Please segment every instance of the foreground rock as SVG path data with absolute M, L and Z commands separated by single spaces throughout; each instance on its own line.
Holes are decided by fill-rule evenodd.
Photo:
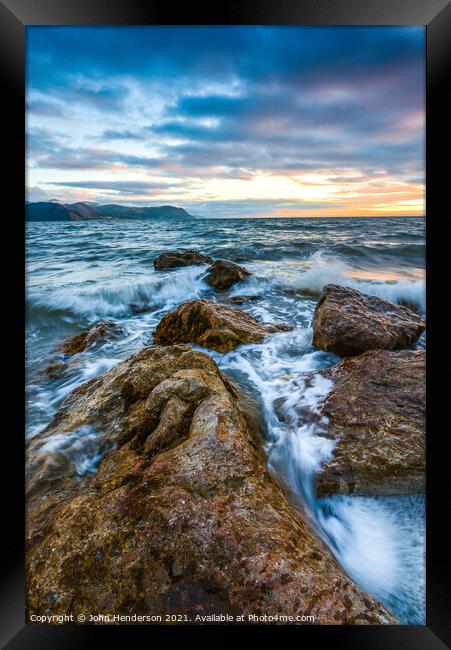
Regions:
M 89 329 L 67 340 L 62 346 L 62 351 L 68 355 L 73 355 L 83 351 L 95 344 L 102 343 L 118 337 L 122 332 L 122 328 L 116 323 L 112 321 L 100 321 Z
M 125 614 L 154 615 L 181 614 L 196 622 L 196 616 L 217 614 L 313 616 L 315 624 L 396 623 L 394 616 L 372 597 L 361 591 L 344 573 L 320 540 L 313 534 L 303 516 L 291 508 L 267 472 L 264 456 L 238 404 L 236 391 L 211 358 L 186 346 L 151 347 L 142 350 L 104 375 L 79 387 L 66 399 L 51 425 L 34 439 L 28 451 L 29 470 L 27 508 L 27 614 Z M 52 464 L 46 456 L 56 454 L 58 436 L 69 437 L 84 428 L 99 432 L 99 453 L 105 453 L 95 475 L 77 478 L 72 462 Z M 65 446 L 66 460 L 70 461 L 69 446 Z
M 343 356 L 356 355 L 371 349 L 385 349 L 392 350 L 406 348 L 414 344 L 425 329 L 425 324 L 418 315 L 409 309 L 374 296 L 370 296 L 350 288 L 331 284 L 325 286 L 316 307 L 313 322 L 313 346 Z
M 227 260 L 216 260 L 207 270 L 207 274 L 204 279 L 208 284 L 218 290 L 226 290 L 238 282 L 242 282 L 248 277 L 252 275 L 247 269 Z
M 200 346 L 222 352 L 227 352 L 242 344 L 259 343 L 269 334 L 278 331 L 287 331 L 293 328 L 288 325 L 276 324 L 266 325 L 258 321 L 253 317 L 239 309 L 205 300 L 197 299 L 182 304 L 163 318 L 158 325 L 154 333 L 154 339 L 156 343 L 166 345 L 176 343 L 194 343 Z
M 320 496 L 332 493 L 355 493 L 365 495 L 390 495 L 422 492 L 425 487 L 425 351 L 372 351 L 346 360 L 320 373 L 333 381 L 333 385 L 322 404 L 321 412 L 329 421 L 324 435 L 330 436 L 337 441 L 333 454 L 333 459 L 325 464 L 317 479 L 317 489 Z
M 202 254 L 197 251 L 188 251 L 180 252 L 174 251 L 160 254 L 153 262 L 154 268 L 158 270 L 163 269 L 168 269 L 180 267 L 184 267 L 194 265 L 210 264 L 213 262 L 213 258 Z

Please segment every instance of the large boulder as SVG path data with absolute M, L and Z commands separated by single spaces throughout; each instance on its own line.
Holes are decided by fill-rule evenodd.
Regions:
M 195 265 L 211 264 L 213 262 L 213 258 L 202 254 L 197 251 L 191 250 L 181 252 L 173 251 L 160 254 L 157 258 L 155 258 L 153 263 L 156 270 L 190 266 Z
M 264 615 L 299 616 L 299 622 L 354 624 L 397 623 L 392 614 L 374 598 L 360 590 L 342 570 L 319 538 L 313 533 L 303 515 L 291 507 L 269 475 L 259 442 L 239 406 L 236 390 L 209 357 L 186 346 L 160 347 L 148 346 L 100 377 L 77 388 L 65 401 L 49 427 L 35 437 L 28 451 L 27 546 L 27 610 L 30 614 L 79 614 L 161 616 L 164 624 L 173 615 L 180 623 L 201 622 L 197 617 L 219 614 L 244 617 Z M 77 475 L 68 443 L 62 446 L 67 463 L 52 465 L 45 456 L 56 455 L 59 445 L 83 429 L 98 432 L 98 472 Z
M 220 291 L 226 290 L 238 282 L 242 282 L 248 277 L 252 275 L 247 269 L 232 262 L 231 261 L 219 259 L 214 262 L 207 270 L 207 273 L 204 279 L 209 285 Z
M 407 308 L 374 296 L 367 295 L 351 288 L 330 284 L 325 286 L 315 309 L 313 321 L 313 345 L 318 348 L 342 356 L 356 355 L 371 349 L 384 349 L 393 350 L 407 348 L 415 343 L 425 328 L 425 324 L 417 314 Z
M 196 299 L 180 305 L 161 320 L 154 333 L 154 339 L 156 343 L 165 345 L 177 343 L 194 343 L 200 346 L 222 352 L 228 352 L 241 344 L 260 343 L 268 334 L 278 331 L 287 331 L 293 328 L 289 325 L 277 324 L 266 325 L 258 321 L 250 315 L 237 308 L 232 307 L 202 299 Z
M 311 409 L 301 405 L 298 410 L 299 424 L 315 419 L 318 434 L 336 441 L 332 459 L 325 463 L 317 478 L 317 492 L 319 496 L 335 493 L 350 493 L 364 495 L 391 495 L 417 493 L 425 489 L 425 351 L 382 351 L 378 350 L 347 358 L 328 369 L 313 373 L 307 377 L 307 384 L 312 383 L 315 377 L 321 376 L 331 380 L 330 389 L 318 406 Z M 281 415 L 287 417 L 283 404 L 278 406 Z
M 100 344 L 118 337 L 123 332 L 122 327 L 113 321 L 99 321 L 90 328 L 71 338 L 64 342 L 62 346 L 62 351 L 68 355 L 73 355 L 83 351 L 95 344 Z

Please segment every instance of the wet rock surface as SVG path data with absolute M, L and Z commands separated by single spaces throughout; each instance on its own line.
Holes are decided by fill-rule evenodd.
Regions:
M 238 405 L 237 391 L 209 356 L 182 345 L 169 347 L 148 346 L 102 376 L 81 385 L 68 396 L 47 429 L 33 438 L 28 448 L 27 503 L 27 609 L 29 614 L 106 613 L 162 614 L 186 614 L 190 617 L 215 613 L 313 615 L 316 623 L 373 624 L 397 622 L 389 611 L 350 580 L 310 528 L 303 516 L 288 505 L 281 491 L 268 474 L 259 442 Z M 46 450 L 57 435 L 70 435 L 84 427 L 97 431 L 99 448 L 104 451 L 96 473 L 77 476 L 68 456 L 65 463 L 50 463 Z
M 212 302 L 207 300 L 196 299 L 182 304 L 163 318 L 158 325 L 154 333 L 154 339 L 156 343 L 166 345 L 176 343 L 194 343 L 200 346 L 222 352 L 229 351 L 244 343 L 260 343 L 268 334 L 280 331 L 288 331 L 292 329 L 291 325 L 277 324 L 266 325 L 260 322 L 250 315 L 237 308 Z
M 386 349 L 391 350 L 407 348 L 413 345 L 425 329 L 425 324 L 418 315 L 409 309 L 374 296 L 370 296 L 351 288 L 330 284 L 325 286 L 315 309 L 313 321 L 313 345 L 318 348 L 342 356 L 356 355 L 372 349 Z
M 100 321 L 90 328 L 71 338 L 64 342 L 62 346 L 62 351 L 68 355 L 73 355 L 82 352 L 93 345 L 103 343 L 118 337 L 123 331 L 122 327 L 113 321 Z
M 50 379 L 58 379 L 62 378 L 65 374 L 67 370 L 67 365 L 63 362 L 55 362 L 50 364 L 43 370 L 43 374 L 44 374 Z
M 188 251 L 173 251 L 160 254 L 153 262 L 154 267 L 156 270 L 167 269 L 196 265 L 211 264 L 214 259 L 197 251 L 191 250 Z
M 224 304 L 240 305 L 248 302 L 252 302 L 257 301 L 261 299 L 261 295 L 236 295 L 234 296 L 230 296 L 221 298 L 220 302 Z
M 129 306 L 131 312 L 136 315 L 139 314 L 144 313 L 148 313 L 154 310 L 154 307 L 153 307 L 149 305 L 142 305 L 131 303 Z
M 336 440 L 332 460 L 326 462 L 317 478 L 317 489 L 319 496 L 332 493 L 352 493 L 364 495 L 386 495 L 409 494 L 424 491 L 425 485 L 425 351 L 372 351 L 348 359 L 319 373 L 332 381 L 332 386 L 321 407 L 321 414 L 329 420 L 323 434 Z
M 235 284 L 244 280 L 252 275 L 247 269 L 230 261 L 221 259 L 216 261 L 207 269 L 207 273 L 204 279 L 206 283 L 216 289 L 221 291 L 229 289 Z

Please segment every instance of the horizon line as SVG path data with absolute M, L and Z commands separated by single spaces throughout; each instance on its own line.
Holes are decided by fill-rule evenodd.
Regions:
M 193 214 L 186 208 L 180 205 L 173 205 L 169 203 L 162 203 L 151 205 L 140 205 L 125 203 L 104 203 L 93 201 L 70 201 L 54 199 L 31 201 L 25 198 L 25 204 L 42 203 L 55 203 L 61 205 L 74 205 L 78 203 L 93 206 L 116 205 L 121 207 L 143 209 L 151 208 L 172 207 L 184 209 L 190 216 L 197 218 L 224 219 L 246 218 L 257 219 L 300 219 L 314 219 L 365 218 L 426 218 L 426 214 L 388 214 L 384 213 L 380 214 L 338 215 L 263 215 L 246 215 L 222 216 L 210 216 L 199 214 Z

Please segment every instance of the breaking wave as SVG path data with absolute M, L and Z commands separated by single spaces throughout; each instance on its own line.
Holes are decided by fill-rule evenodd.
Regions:
M 381 270 L 374 269 L 375 279 L 369 281 L 356 278 L 359 274 L 358 270 L 354 269 L 341 259 L 319 251 L 310 257 L 310 268 L 279 280 L 279 283 L 288 288 L 293 289 L 305 294 L 315 296 L 320 294 L 324 286 L 328 284 L 337 284 L 347 286 L 369 294 L 383 298 L 396 303 L 410 303 L 416 305 L 424 312 L 426 308 L 425 279 L 396 279 L 384 280 L 380 278 Z M 365 276 L 371 275 L 367 270 Z
M 162 306 L 170 306 L 199 296 L 207 287 L 201 278 L 205 272 L 205 268 L 194 267 L 163 273 L 157 277 L 145 278 L 129 281 L 123 280 L 105 285 L 96 285 L 92 287 L 82 287 L 78 293 L 70 286 L 61 290 L 57 290 L 48 295 L 29 296 L 28 301 L 29 313 L 31 317 L 59 316 L 63 318 L 73 316 L 83 316 L 90 320 L 94 320 L 100 317 L 119 317 L 130 314 L 131 307 L 149 306 L 156 309 Z

